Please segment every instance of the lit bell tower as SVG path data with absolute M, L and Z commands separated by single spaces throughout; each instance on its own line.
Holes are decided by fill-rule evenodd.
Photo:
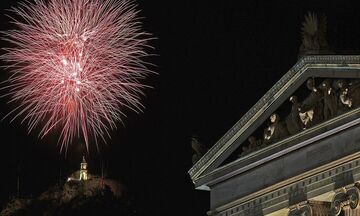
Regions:
M 87 162 L 86 161 L 84 155 L 83 158 L 82 162 L 80 166 L 80 174 L 79 178 L 80 182 L 82 180 L 86 181 L 84 180 L 88 180 Z

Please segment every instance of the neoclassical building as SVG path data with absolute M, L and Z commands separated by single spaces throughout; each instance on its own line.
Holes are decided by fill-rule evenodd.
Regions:
M 360 56 L 348 55 L 306 55 L 299 59 L 297 63 L 207 152 L 199 159 L 189 171 L 190 176 L 196 189 L 210 191 L 210 209 L 207 215 L 216 216 L 260 216 L 264 215 L 277 216 L 314 215 L 318 216 L 335 215 L 360 215 L 359 199 L 360 191 L 360 135 Z

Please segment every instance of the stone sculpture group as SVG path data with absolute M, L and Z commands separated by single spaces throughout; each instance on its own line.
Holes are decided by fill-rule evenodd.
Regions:
M 274 113 L 270 116 L 268 124 L 265 128 L 262 138 L 259 139 L 254 136 L 250 136 L 248 139 L 248 144 L 243 146 L 241 156 L 259 148 L 263 147 L 281 140 L 285 138 L 298 133 L 322 122 L 324 122 L 336 116 L 344 113 L 354 108 L 359 107 L 360 103 L 360 80 L 337 80 L 325 79 L 320 85 L 316 86 L 314 78 L 309 78 L 306 83 L 307 89 L 310 90 L 310 94 L 301 102 L 298 101 L 298 97 L 294 95 L 289 98 L 291 105 L 290 113 L 286 116 L 283 122 L 277 113 Z

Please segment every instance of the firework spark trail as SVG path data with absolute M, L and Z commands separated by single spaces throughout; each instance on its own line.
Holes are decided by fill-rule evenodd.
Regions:
M 34 0 L 34 3 L 24 2 L 10 11 L 16 13 L 16 18 L 11 17 L 17 29 L 4 32 L 4 39 L 15 46 L 6 49 L 6 53 L 0 57 L 6 61 L 12 73 L 5 88 L 9 89 L 10 102 L 18 102 L 18 106 L 9 114 L 15 119 L 21 117 L 23 122 L 27 122 L 29 132 L 39 127 L 40 131 L 39 137 L 43 137 L 56 128 L 60 128 L 59 141 L 61 145 L 61 151 L 68 146 L 75 137 L 82 137 L 89 148 L 89 138 L 93 137 L 96 142 L 99 138 L 103 140 L 109 136 L 109 130 L 116 128 L 116 122 L 121 120 L 124 115 L 123 111 L 128 108 L 137 112 L 143 109 L 140 101 L 144 85 L 140 83 L 150 72 L 142 58 L 148 56 L 145 49 L 148 47 L 149 35 L 142 31 L 135 4 L 130 0 Z

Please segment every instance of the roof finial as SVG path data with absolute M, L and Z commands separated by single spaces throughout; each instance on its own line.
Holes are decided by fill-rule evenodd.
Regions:
M 327 29 L 327 18 L 325 15 L 319 16 L 313 12 L 309 12 L 305 16 L 305 20 L 302 24 L 301 32 L 302 38 L 302 43 L 299 49 L 299 56 L 307 55 L 320 54 L 326 54 L 330 53 L 328 44 L 326 39 Z

